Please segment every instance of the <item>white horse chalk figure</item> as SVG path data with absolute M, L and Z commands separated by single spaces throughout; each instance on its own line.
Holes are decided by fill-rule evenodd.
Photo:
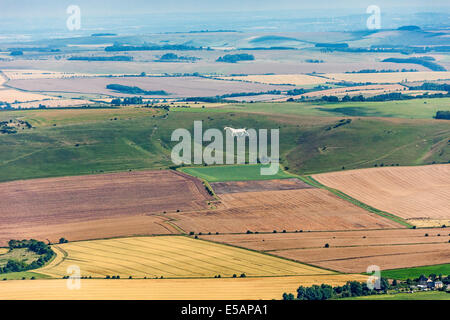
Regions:
M 225 127 L 224 129 L 225 131 L 229 130 L 231 134 L 232 137 L 236 137 L 249 136 L 249 134 L 245 128 L 243 129 L 236 129 L 229 127 Z

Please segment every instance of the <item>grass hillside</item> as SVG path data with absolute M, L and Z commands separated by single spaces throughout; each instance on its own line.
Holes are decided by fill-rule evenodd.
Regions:
M 117 171 L 166 168 L 172 165 L 170 152 L 175 143 L 170 140 L 173 129 L 186 128 L 192 132 L 194 120 L 202 120 L 204 129 L 225 127 L 265 129 L 280 129 L 280 146 L 281 164 L 293 173 L 304 174 L 358 168 L 397 164 L 404 165 L 417 165 L 435 162 L 443 163 L 450 161 L 450 148 L 448 142 L 450 134 L 450 122 L 431 120 L 416 120 L 383 118 L 354 118 L 349 122 L 347 117 L 313 117 L 268 110 L 261 113 L 249 110 L 237 112 L 220 109 L 188 109 L 171 113 L 165 118 L 163 111 L 130 107 L 121 109 L 12 111 L 0 112 L 0 121 L 18 118 L 30 122 L 34 128 L 14 134 L 0 134 L 0 181 L 54 176 L 77 175 Z M 294 108 L 292 104 L 285 104 L 286 108 Z

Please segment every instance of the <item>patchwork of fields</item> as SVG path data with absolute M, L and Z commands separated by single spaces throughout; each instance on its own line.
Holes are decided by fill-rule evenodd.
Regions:
M 161 236 L 155 237 L 121 238 L 117 239 L 86 241 L 57 245 L 56 250 L 61 257 L 59 261 L 42 268 L 37 272 L 60 278 L 67 274 L 67 267 L 74 264 L 80 267 L 82 276 L 102 277 L 113 276 L 140 278 L 199 278 L 212 278 L 217 275 L 224 277 L 232 277 L 234 273 L 239 277 L 242 273 L 249 277 L 266 276 L 320 275 L 333 274 L 333 272 L 266 255 L 259 253 L 181 236 Z

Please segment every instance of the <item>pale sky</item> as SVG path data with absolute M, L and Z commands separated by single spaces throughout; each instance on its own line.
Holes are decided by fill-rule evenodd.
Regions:
M 142 14 L 181 12 L 209 12 L 232 11 L 273 10 L 316 10 L 318 15 L 322 11 L 327 12 L 347 9 L 350 13 L 363 10 L 370 5 L 377 5 L 383 10 L 390 10 L 394 9 L 414 12 L 418 10 L 437 11 L 444 7 L 448 9 L 450 5 L 450 1 L 446 0 L 341 0 L 276 0 L 203 0 L 0 0 L 0 17 L 50 16 L 60 14 L 70 5 L 79 5 L 85 14 L 93 16 L 98 16 Z

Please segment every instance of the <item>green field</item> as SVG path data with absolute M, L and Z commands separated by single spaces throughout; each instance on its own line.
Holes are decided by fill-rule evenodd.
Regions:
M 294 176 L 285 172 L 280 169 L 276 175 L 261 175 L 260 169 L 267 166 L 259 164 L 255 165 L 236 165 L 220 166 L 198 167 L 193 167 L 181 168 L 180 170 L 186 173 L 206 180 L 209 182 L 235 181 L 254 180 L 263 180 L 276 179 L 291 178 Z
M 210 128 L 223 129 L 226 125 L 237 128 L 280 129 L 280 161 L 283 167 L 295 174 L 304 174 L 379 166 L 443 163 L 450 161 L 450 146 L 447 142 L 450 135 L 450 122 L 423 119 L 419 120 L 378 118 L 353 118 L 351 123 L 340 124 L 345 117 L 308 117 L 296 114 L 287 115 L 280 109 L 293 107 L 298 104 L 281 104 L 279 109 L 261 113 L 249 112 L 217 112 L 216 108 L 171 112 L 164 118 L 164 111 L 131 107 L 116 109 L 25 110 L 0 112 L 0 120 L 20 118 L 31 123 L 34 129 L 22 130 L 16 134 L 0 134 L 0 181 L 45 177 L 90 174 L 121 171 L 168 168 L 173 165 L 170 155 L 172 147 L 177 143 L 170 140 L 174 129 L 185 128 L 193 132 L 193 121 L 203 121 L 203 130 Z M 252 179 L 256 176 L 255 172 L 233 174 L 226 172 L 226 179 Z M 254 104 L 248 104 L 246 108 L 254 108 Z
M 450 293 L 443 292 L 439 291 L 433 291 L 429 292 L 422 292 L 410 293 L 388 294 L 376 295 L 360 297 L 345 298 L 339 300 L 450 300 Z
M 450 275 L 450 264 L 441 264 L 443 265 L 422 266 L 424 267 L 407 268 L 390 270 L 382 271 L 382 276 L 387 278 L 394 279 L 402 280 L 419 278 L 422 275 L 428 276 L 432 274 L 447 276 Z

